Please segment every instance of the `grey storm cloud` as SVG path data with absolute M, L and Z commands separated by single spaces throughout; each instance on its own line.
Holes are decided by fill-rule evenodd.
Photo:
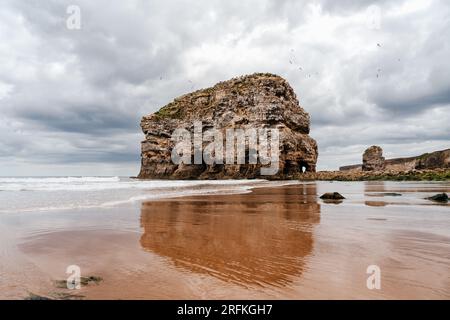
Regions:
M 251 1 L 171 1 L 5 0 L 0 6 L 0 175 L 33 174 L 52 175 L 58 166 L 69 173 L 96 174 L 103 172 L 128 175 L 136 175 L 139 165 L 140 117 L 155 111 L 179 95 L 240 75 L 256 72 L 271 72 L 281 75 L 289 81 L 297 93 L 301 105 L 311 114 L 312 125 L 311 135 L 319 141 L 319 169 L 332 169 L 350 162 L 358 162 L 362 151 L 369 145 L 376 144 L 383 146 L 388 156 L 406 156 L 448 147 L 450 139 L 450 35 L 450 4 L 444 0 L 382 1 L 277 0 Z M 68 5 L 78 5 L 81 11 L 81 30 L 71 30 L 66 27 Z

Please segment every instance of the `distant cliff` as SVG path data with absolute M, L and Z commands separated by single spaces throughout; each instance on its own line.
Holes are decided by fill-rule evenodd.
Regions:
M 382 156 L 382 149 L 376 146 L 373 146 L 366 150 L 363 157 L 364 164 L 360 164 L 343 166 L 338 169 L 341 171 L 359 171 L 363 170 L 366 171 L 405 171 L 412 170 L 437 169 L 450 168 L 450 149 L 447 149 L 430 153 L 426 153 L 419 156 L 403 158 L 385 159 Z
M 177 98 L 157 112 L 142 118 L 141 126 L 146 138 L 142 143 L 141 158 L 141 168 L 138 178 L 145 179 L 217 179 L 266 178 L 271 179 L 288 178 L 303 172 L 315 172 L 318 153 L 316 141 L 309 136 L 310 128 L 310 116 L 300 106 L 294 91 L 287 81 L 276 75 L 264 73 L 258 73 L 221 82 L 210 88 L 196 91 Z M 263 163 L 252 164 L 248 162 L 239 164 L 208 164 L 204 162 L 193 164 L 177 164 L 170 158 L 175 145 L 172 135 L 176 129 L 186 130 L 195 135 L 195 127 L 194 122 L 202 121 L 201 132 L 211 129 L 220 130 L 224 138 L 226 129 L 240 129 L 247 130 L 258 128 L 276 128 L 280 134 L 278 172 L 272 176 L 261 176 L 260 170 Z M 248 147 L 245 151 L 245 159 L 249 160 L 249 151 Z

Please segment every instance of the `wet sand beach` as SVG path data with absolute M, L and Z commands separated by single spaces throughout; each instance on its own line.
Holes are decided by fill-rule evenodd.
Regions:
M 310 182 L 279 186 L 269 185 L 237 193 L 197 195 L 124 204 L 109 208 L 97 208 L 44 212 L 27 212 L 0 215 L 0 299 L 23 299 L 31 293 L 54 298 L 117 299 L 450 299 L 450 205 L 436 203 L 423 198 L 441 192 L 450 192 L 450 184 L 446 182 Z M 66 269 L 69 265 L 79 265 L 83 276 L 98 276 L 104 280 L 76 290 L 58 288 L 53 281 L 67 278 Z M 378 265 L 381 271 L 381 289 L 367 289 L 366 281 L 369 276 L 366 272 L 369 265 Z M 326 202 L 318 198 L 322 193 L 337 191 L 347 198 L 341 202 Z

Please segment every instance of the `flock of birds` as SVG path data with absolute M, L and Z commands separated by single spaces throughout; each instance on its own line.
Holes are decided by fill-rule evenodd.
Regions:
M 295 57 L 293 53 L 294 51 L 294 49 L 291 49 L 291 56 L 289 60 L 289 64 L 293 65 L 295 64 L 294 59 L 295 61 Z M 381 77 L 381 73 L 382 69 L 380 68 L 378 68 L 376 74 L 376 78 L 377 78 Z M 379 48 L 381 48 L 382 47 L 380 43 L 378 43 L 375 45 Z M 298 70 L 303 71 L 305 70 L 300 66 L 298 66 Z M 306 74 L 307 79 L 308 78 L 311 78 L 311 73 Z M 397 61 L 400 62 L 400 58 L 398 58 Z M 314 74 L 318 75 L 318 72 L 317 72 Z
M 291 56 L 289 59 L 289 63 L 290 65 L 294 65 L 295 63 L 295 55 L 293 54 L 295 50 L 293 49 L 291 49 Z M 193 80 L 188 80 L 188 82 L 190 85 L 190 89 L 191 91 L 194 90 L 195 85 L 194 84 L 192 81 Z M 376 78 L 379 78 L 381 75 L 381 68 L 378 68 L 376 74 Z M 308 73 L 304 76 L 307 78 L 311 78 L 311 73 Z M 300 71 L 304 71 L 303 67 L 302 66 L 298 66 L 298 70 Z M 381 48 L 382 47 L 380 43 L 378 43 L 375 45 L 379 48 Z M 163 78 L 161 75 L 159 80 L 163 80 Z M 318 71 L 314 73 L 317 75 L 319 75 Z M 398 58 L 399 63 L 400 62 L 400 58 Z

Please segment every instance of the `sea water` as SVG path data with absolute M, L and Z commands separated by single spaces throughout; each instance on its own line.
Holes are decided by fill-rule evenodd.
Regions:
M 235 193 L 246 192 L 255 186 L 266 182 L 262 180 L 229 180 L 199 181 L 141 180 L 115 176 L 113 177 L 0 177 L 0 213 L 77 209 L 115 206 L 125 203 L 162 198 L 218 192 L 230 192 Z

